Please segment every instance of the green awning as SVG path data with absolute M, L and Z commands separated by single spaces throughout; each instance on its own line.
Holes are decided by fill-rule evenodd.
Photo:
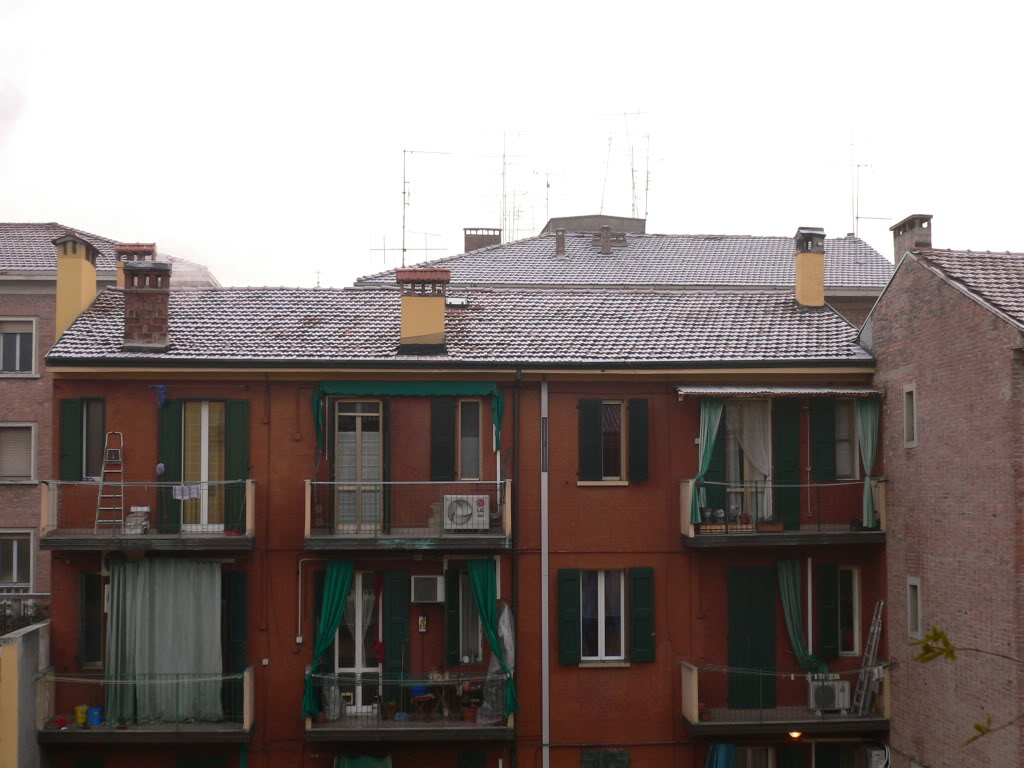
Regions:
M 418 397 L 451 396 L 459 397 L 490 396 L 492 400 L 492 420 L 495 432 L 495 449 L 500 446 L 501 428 L 504 406 L 504 398 L 495 382 L 399 381 L 350 381 L 346 382 L 321 382 L 313 393 L 312 404 L 318 444 L 325 451 L 324 427 L 325 423 L 325 396 L 407 396 Z

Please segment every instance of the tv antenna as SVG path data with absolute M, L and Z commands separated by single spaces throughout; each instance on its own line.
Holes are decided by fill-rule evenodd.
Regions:
M 608 140 L 604 178 L 602 189 L 601 203 L 599 211 L 599 214 L 603 214 L 608 173 L 612 143 L 612 136 L 610 133 Z
M 644 219 L 646 220 L 648 216 L 648 208 L 650 177 L 650 135 L 646 133 L 646 164 L 645 177 L 644 200 Z
M 861 168 L 871 168 L 870 164 L 854 164 L 852 169 L 853 173 L 852 208 L 852 229 L 854 236 L 859 237 L 859 225 L 862 220 L 874 220 L 889 221 L 891 217 L 862 216 L 859 211 L 860 185 L 860 172 Z
M 450 152 L 419 150 L 411 150 L 403 149 L 403 185 L 402 196 L 403 200 L 402 207 L 402 230 L 401 253 L 401 266 L 405 268 L 406 262 L 406 223 L 407 215 L 406 210 L 409 205 L 409 194 L 407 174 L 407 157 L 412 154 L 431 155 L 449 155 L 454 154 Z

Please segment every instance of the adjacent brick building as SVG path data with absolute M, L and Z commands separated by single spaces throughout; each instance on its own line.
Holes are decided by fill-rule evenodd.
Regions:
M 956 662 L 914 663 L 911 642 L 934 626 L 944 629 L 957 645 L 1023 659 L 1024 505 L 1021 488 L 1024 453 L 1024 380 L 1021 357 L 1024 322 L 1024 254 L 940 250 L 932 247 L 931 216 L 915 215 L 893 227 L 899 264 L 859 338 L 877 359 L 876 386 L 886 391 L 883 419 L 884 460 L 889 478 L 888 575 L 890 650 L 894 660 L 892 734 L 894 767 L 1020 766 L 1024 748 L 1024 729 L 1019 722 L 965 747 L 974 723 L 991 715 L 993 727 L 1013 721 L 1024 711 L 1024 677 L 1020 663 L 964 651 Z

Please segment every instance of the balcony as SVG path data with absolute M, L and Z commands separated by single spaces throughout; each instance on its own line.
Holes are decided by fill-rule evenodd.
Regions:
M 885 542 L 886 510 L 886 482 L 884 478 L 875 478 L 873 487 L 878 526 L 867 530 L 862 524 L 863 480 L 843 480 L 815 485 L 728 484 L 726 488 L 728 510 L 706 507 L 701 510 L 702 523 L 691 523 L 691 503 L 695 479 L 680 480 L 680 522 L 683 541 L 689 548 L 711 548 L 816 545 L 825 544 L 879 544 Z M 799 515 L 787 524 L 773 511 L 744 514 L 743 510 L 772 510 L 776 491 L 793 494 L 794 503 L 799 498 Z
M 395 742 L 396 741 L 489 741 L 514 739 L 513 717 L 505 712 L 505 676 L 466 676 L 447 679 L 439 677 L 404 677 L 400 680 L 381 680 L 380 674 L 320 674 L 313 677 L 314 691 L 324 710 L 318 720 L 307 719 L 307 741 Z
M 492 551 L 508 549 L 511 544 L 511 481 L 383 482 L 363 483 L 324 482 L 307 480 L 305 484 L 305 530 L 306 548 L 312 550 L 344 550 L 439 549 L 465 551 Z
M 864 714 L 856 713 L 851 708 L 857 681 L 857 671 L 819 677 L 802 672 L 784 673 L 729 669 L 719 666 L 698 666 L 683 660 L 681 664 L 682 713 L 690 734 L 717 738 L 773 734 L 782 735 L 794 730 L 804 734 L 883 733 L 889 730 L 889 677 L 884 667 L 878 667 L 883 678 L 876 684 L 878 691 L 868 696 Z
M 239 743 L 248 741 L 253 726 L 254 700 L 253 667 L 248 667 L 243 674 L 173 674 L 139 675 L 127 680 L 106 680 L 102 673 L 45 674 L 38 680 L 38 741 L 42 744 L 127 743 Z M 116 687 L 123 689 L 124 685 L 133 688 L 133 716 L 108 722 L 105 706 Z
M 7 593 L 0 590 L 0 636 L 45 621 L 49 618 L 49 594 L 22 592 L 24 593 Z
M 41 482 L 40 548 L 54 550 L 249 550 L 253 549 L 255 502 L 255 484 L 252 480 L 200 483 L 138 482 L 116 483 L 47 481 Z M 119 503 L 123 502 L 123 511 L 102 511 L 97 522 L 97 508 Z

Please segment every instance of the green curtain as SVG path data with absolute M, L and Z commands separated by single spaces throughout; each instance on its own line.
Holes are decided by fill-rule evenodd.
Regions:
M 735 768 L 736 762 L 736 745 L 732 744 L 717 743 L 711 745 L 706 759 L 705 768 Z
M 343 617 L 353 577 L 353 562 L 345 560 L 332 560 L 328 567 L 325 582 L 320 619 L 315 641 L 312 661 L 305 679 L 302 712 L 303 717 L 316 717 L 321 711 L 319 699 L 314 690 L 312 683 L 312 677 L 319 669 L 323 655 L 330 648 Z
M 325 396 L 418 396 L 422 397 L 439 396 L 490 396 L 492 400 L 492 421 L 494 426 L 496 446 L 500 446 L 501 428 L 504 406 L 504 398 L 496 383 L 490 382 L 392 381 L 348 381 L 344 382 L 321 382 L 313 393 L 312 405 L 318 445 L 325 449 L 324 423 Z
M 867 528 L 873 528 L 876 524 L 876 513 L 872 490 L 872 479 L 871 474 L 875 463 L 879 425 L 880 401 L 876 398 L 861 398 L 856 401 L 855 407 L 858 431 L 858 437 L 862 461 L 865 472 L 863 495 L 863 525 Z
M 778 579 L 786 623 L 791 643 L 798 661 L 803 668 L 811 672 L 824 673 L 828 671 L 827 665 L 808 651 L 805 641 L 801 607 L 801 567 L 798 558 L 777 561 Z
M 392 768 L 392 762 L 390 756 L 381 757 L 361 756 L 339 756 L 335 758 L 334 768 Z
M 496 575 L 496 562 L 492 559 L 474 559 L 467 561 L 468 572 L 482 626 L 492 652 L 497 658 L 507 678 L 505 690 L 506 706 L 505 715 L 518 711 L 516 691 L 511 671 L 506 662 L 498 635 Z
M 705 398 L 701 400 L 700 417 L 700 466 L 699 471 L 695 479 L 694 492 L 691 502 L 691 523 L 700 524 L 700 508 L 705 502 L 705 492 L 701 485 L 701 481 L 709 469 L 712 459 L 717 434 L 724 406 L 724 400 L 717 398 Z

